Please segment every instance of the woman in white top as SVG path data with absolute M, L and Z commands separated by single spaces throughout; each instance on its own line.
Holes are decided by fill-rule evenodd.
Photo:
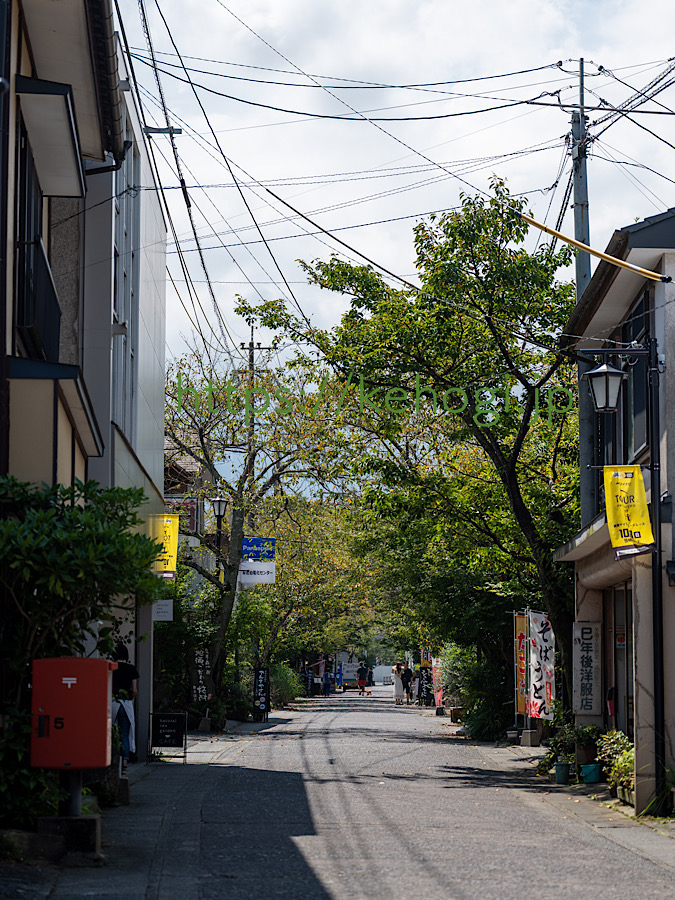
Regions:
M 402 705 L 404 697 L 404 688 L 402 678 L 402 668 L 400 663 L 398 662 L 392 671 L 393 687 L 393 694 L 396 705 Z

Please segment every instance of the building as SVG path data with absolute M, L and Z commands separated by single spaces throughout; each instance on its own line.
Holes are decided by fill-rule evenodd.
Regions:
M 68 484 L 93 479 L 106 486 L 142 487 L 148 500 L 141 512 L 144 517 L 163 512 L 163 465 L 165 270 L 166 230 L 140 123 L 118 49 L 110 0 L 13 0 L 1 6 L 6 13 L 0 51 L 6 90 L 2 98 L 2 145 L 0 149 L 0 181 L 5 196 L 0 208 L 0 348 L 0 471 L 26 481 Z M 139 755 L 145 752 L 152 699 L 152 610 L 138 609 L 131 630 L 136 638 L 146 634 L 135 660 L 141 676 L 137 709 Z
M 623 730 L 635 743 L 635 802 L 638 813 L 647 807 L 655 789 L 654 635 L 652 628 L 652 557 L 650 553 L 617 560 L 610 542 L 603 497 L 602 466 L 649 465 L 652 450 L 650 443 L 647 363 L 645 357 L 620 356 L 610 361 L 627 372 L 618 410 L 613 414 L 595 414 L 594 440 L 595 514 L 567 544 L 555 551 L 555 561 L 575 564 L 576 623 L 600 624 L 599 665 L 601 702 L 592 714 L 577 705 L 577 724 L 594 723 Z M 602 260 L 565 327 L 564 347 L 575 352 L 591 347 L 628 348 L 632 343 L 643 344 L 648 337 L 657 339 L 661 368 L 659 399 L 661 466 L 661 510 L 663 551 L 660 568 L 664 615 L 662 639 L 666 661 L 675 652 L 675 582 L 669 584 L 668 572 L 675 557 L 672 528 L 672 496 L 675 489 L 675 435 L 669 440 L 669 426 L 675 411 L 675 358 L 670 350 L 675 344 L 675 285 L 657 282 Z M 675 209 L 615 231 L 605 253 L 666 276 L 675 276 Z M 664 681 L 665 737 L 666 762 L 672 766 L 675 760 L 675 667 L 666 666 Z M 655 503 L 646 477 L 648 503 Z

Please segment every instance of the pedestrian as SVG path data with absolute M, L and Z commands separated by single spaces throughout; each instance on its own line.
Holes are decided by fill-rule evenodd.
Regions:
M 414 672 L 412 683 L 412 697 L 413 701 L 418 701 L 419 699 L 418 695 L 419 691 L 419 679 L 420 681 L 419 669 Z
M 404 694 L 404 690 L 402 678 L 402 668 L 400 663 L 397 663 L 392 672 L 393 680 L 393 693 L 396 706 L 397 705 L 402 705 Z
M 122 776 L 126 777 L 128 773 L 128 763 L 131 752 L 136 752 L 135 733 L 135 718 L 133 702 L 137 694 L 137 681 L 139 674 L 135 666 L 129 663 L 129 656 L 127 648 L 123 643 L 118 643 L 113 653 L 113 658 L 118 664 L 112 675 L 112 691 L 113 695 L 112 710 L 112 723 L 118 726 L 122 747 Z
M 323 686 L 323 694 L 324 698 L 329 698 L 331 690 L 331 675 L 330 670 L 326 669 L 323 674 L 322 680 Z
M 373 669 L 370 667 L 368 667 L 367 683 L 367 687 L 372 687 L 374 684 L 374 680 Z
M 357 677 L 358 695 L 364 695 L 368 676 L 368 669 L 363 661 L 360 661 L 357 671 Z
M 401 675 L 406 701 L 406 705 L 410 704 L 412 697 L 412 687 L 413 673 L 406 661 L 403 665 L 403 670 Z

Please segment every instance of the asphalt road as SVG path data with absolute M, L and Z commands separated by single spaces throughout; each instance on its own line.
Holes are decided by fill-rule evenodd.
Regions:
M 643 898 L 675 896 L 675 871 L 648 861 L 607 839 L 601 831 L 545 800 L 540 783 L 524 781 L 498 768 L 482 748 L 455 736 L 445 721 L 420 710 L 394 707 L 389 688 L 378 687 L 369 699 L 351 693 L 328 700 L 318 700 L 240 746 L 234 762 L 213 781 L 214 790 L 202 805 L 200 897 L 377 898 L 421 897 L 460 900 L 500 900 L 545 895 L 561 898 Z
M 0 896 L 141 900 L 214 900 L 224 898 L 284 898 L 315 900 L 422 898 L 428 900 L 514 900 L 526 897 L 662 900 L 675 896 L 675 842 L 564 789 L 554 790 L 506 762 L 513 754 L 456 737 L 446 721 L 423 710 L 394 707 L 389 688 L 376 687 L 371 697 L 357 697 L 354 691 L 328 700 L 312 700 L 293 711 L 276 713 L 267 727 L 196 744 L 187 767 L 177 763 L 156 766 L 132 788 L 133 806 L 105 812 L 103 828 L 108 865 L 100 869 L 37 870 L 26 880 L 8 870 L 0 874 Z M 586 818 L 579 817 L 580 804 L 585 804 Z

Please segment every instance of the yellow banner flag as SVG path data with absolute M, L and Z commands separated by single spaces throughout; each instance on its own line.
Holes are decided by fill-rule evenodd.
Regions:
M 175 578 L 177 559 L 179 523 L 179 514 L 174 514 L 150 515 L 150 535 L 153 539 L 162 544 L 163 548 L 162 552 L 153 565 L 153 571 L 161 577 L 168 580 Z
M 644 483 L 640 466 L 624 466 L 620 468 L 604 466 L 604 480 L 607 520 L 611 542 L 617 558 L 648 552 L 654 548 L 654 539 L 647 504 Z

